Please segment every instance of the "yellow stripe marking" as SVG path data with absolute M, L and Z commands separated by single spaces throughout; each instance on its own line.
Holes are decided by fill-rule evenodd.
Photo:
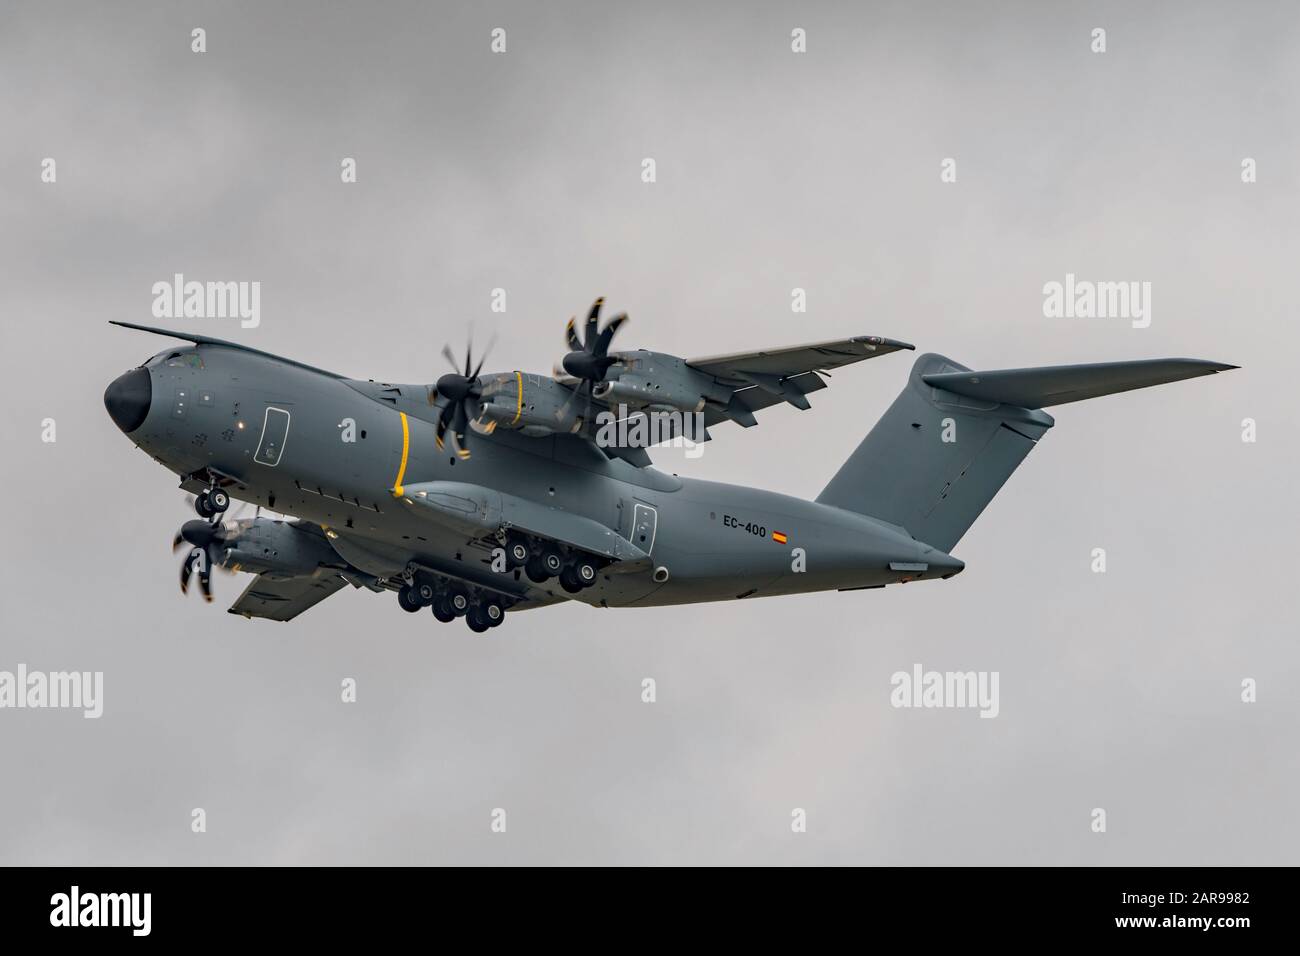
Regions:
M 394 488 L 392 490 L 393 496 L 399 498 L 404 495 L 403 480 L 408 460 L 410 438 L 408 420 L 406 414 L 399 412 L 401 418 L 403 443 L 401 460 Z
M 518 398 L 516 415 L 512 421 L 512 425 L 518 422 L 522 414 L 523 399 L 522 372 L 516 371 L 518 387 Z

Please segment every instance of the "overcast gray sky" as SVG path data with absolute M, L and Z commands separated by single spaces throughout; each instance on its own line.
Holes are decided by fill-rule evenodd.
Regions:
M 0 305 L 5 423 L 0 668 L 103 670 L 105 714 L 0 710 L 0 862 L 39 864 L 250 863 L 1296 863 L 1300 654 L 1296 640 L 1296 264 L 1300 259 L 1300 16 L 1291 4 L 538 3 L 6 3 L 0 11 Z M 245 581 L 219 577 L 216 605 L 180 596 L 169 538 L 189 514 L 172 478 L 116 431 L 101 405 L 106 382 L 166 344 L 106 322 L 150 322 L 151 285 L 174 274 L 263 283 L 261 328 L 215 319 L 190 326 L 358 377 L 427 382 L 442 372 L 441 345 L 500 334 L 490 367 L 547 372 L 562 353 L 562 324 L 599 294 L 633 317 L 619 344 L 695 356 L 860 334 L 889 335 L 980 369 L 1177 355 L 1241 364 L 1230 374 L 1070 406 L 955 551 L 968 570 L 948 583 L 690 607 L 605 612 L 574 604 L 521 614 L 483 638 L 351 589 L 287 625 L 225 615 Z M 814 497 L 904 384 L 911 357 L 904 353 L 841 371 L 808 412 L 774 408 L 755 430 L 721 427 L 698 462 L 656 453 L 666 469 Z M 892 709 L 889 675 L 912 667 L 1000 672 L 1001 715 Z M 1152 323 L 1043 317 L 1042 285 L 1066 275 L 1152 282 Z M 807 289 L 808 313 L 790 313 L 791 288 Z M 508 810 L 508 833 L 489 832 L 492 808 Z M 340 183 L 342 157 L 357 159 L 358 183 Z M 357 704 L 339 702 L 342 678 L 358 680 Z M 508 290 L 507 314 L 488 310 L 492 288 Z M 642 678 L 657 679 L 658 703 L 640 702 Z M 1090 572 L 1093 548 L 1107 548 L 1108 573 Z M 807 809 L 808 833 L 791 833 L 793 807 Z M 1108 832 L 1090 832 L 1092 808 L 1107 809 Z M 1258 703 L 1240 702 L 1242 679 L 1258 681 Z M 492 28 L 507 30 L 507 53 L 489 51 Z M 193 807 L 206 809 L 208 832 L 189 831 Z M 939 182 L 944 157 L 957 160 L 957 183 Z M 1107 52 L 1090 52 L 1092 28 L 1107 29 Z M 1257 160 L 1258 183 L 1240 182 L 1244 157 Z M 207 53 L 191 53 L 192 28 L 207 30 Z M 656 159 L 657 183 L 640 182 L 642 158 Z M 807 30 L 807 53 L 790 52 L 793 28 Z M 57 443 L 40 441 L 43 418 L 57 419 Z M 43 158 L 57 160 L 57 183 L 41 183 Z M 1258 442 L 1240 440 L 1246 417 L 1258 420 Z

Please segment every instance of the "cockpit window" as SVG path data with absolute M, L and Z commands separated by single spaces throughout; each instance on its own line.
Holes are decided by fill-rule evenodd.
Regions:
M 167 360 L 179 356 L 180 352 L 162 352 L 156 354 L 150 358 L 144 363 L 143 367 L 154 367 L 162 364 Z
M 195 351 L 181 353 L 179 352 L 168 355 L 165 364 L 170 367 L 182 367 L 196 369 L 200 369 L 204 368 L 204 363 L 200 355 Z

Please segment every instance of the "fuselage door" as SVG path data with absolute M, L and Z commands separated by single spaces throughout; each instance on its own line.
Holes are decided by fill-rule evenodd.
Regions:
M 284 450 L 291 419 L 291 415 L 287 410 L 273 406 L 266 406 L 262 433 L 254 459 L 259 463 L 271 467 L 278 465 Z
M 644 552 L 651 553 L 653 548 L 657 527 L 657 510 L 654 506 L 640 502 L 636 502 L 633 510 L 632 531 L 629 540 Z

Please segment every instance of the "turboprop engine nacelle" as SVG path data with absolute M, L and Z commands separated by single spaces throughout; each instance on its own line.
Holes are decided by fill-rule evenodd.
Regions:
M 583 400 L 574 400 L 573 393 L 550 377 L 518 372 L 500 377 L 498 385 L 484 394 L 478 421 L 489 428 L 501 427 L 521 431 L 532 438 L 556 432 L 571 432 L 576 430 L 585 408 Z
M 639 377 L 626 375 L 612 381 L 597 386 L 593 393 L 596 398 L 610 405 L 622 405 L 636 409 L 672 409 L 684 412 L 701 411 L 705 404 L 705 397 L 698 393 L 692 394 L 679 389 L 665 391 L 662 387 Z
M 635 409 L 673 409 L 683 412 L 702 412 L 707 399 L 726 404 L 732 391 L 721 387 L 714 378 L 691 367 L 682 359 L 668 354 L 638 350 L 619 354 L 619 364 L 610 370 L 614 377 L 597 385 L 593 393 L 596 398 L 612 406 L 623 405 Z
M 337 556 L 327 541 L 315 533 L 300 529 L 293 523 L 261 517 L 237 522 L 237 528 L 222 556 L 222 564 L 230 569 L 258 573 L 282 574 L 286 576 L 311 575 L 320 565 L 337 561 Z

